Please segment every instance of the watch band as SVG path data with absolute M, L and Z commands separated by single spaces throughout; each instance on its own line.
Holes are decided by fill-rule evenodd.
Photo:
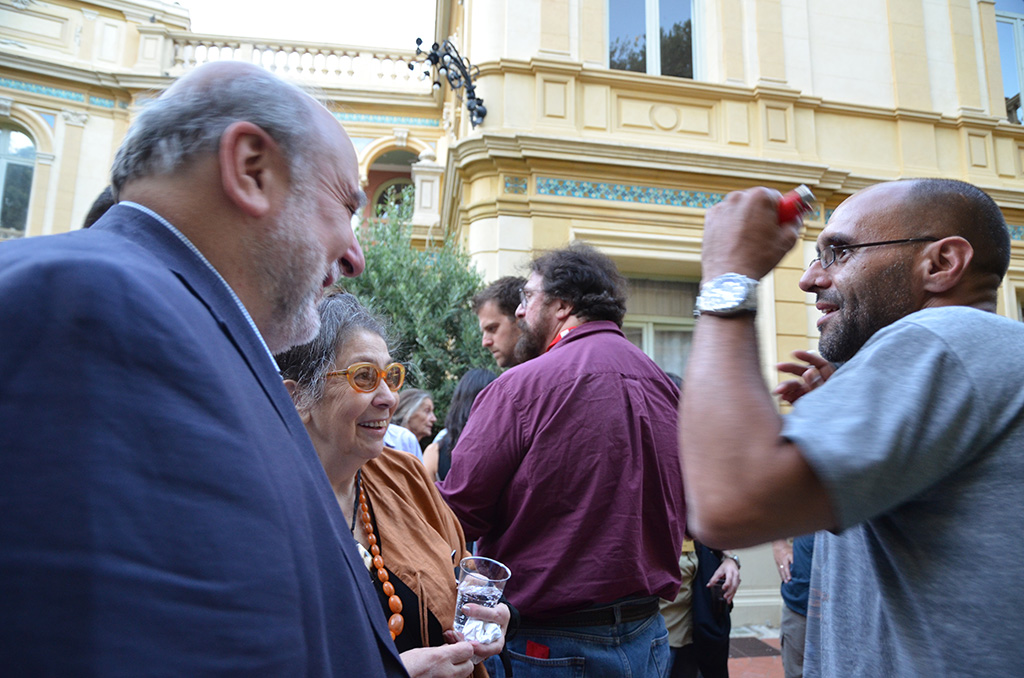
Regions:
M 738 273 L 730 272 L 715 277 L 702 284 L 695 303 L 694 316 L 699 318 L 703 314 L 727 317 L 756 313 L 758 281 Z
M 739 556 L 735 554 L 723 554 L 723 558 L 728 558 L 732 560 L 736 563 L 737 569 L 741 568 Z

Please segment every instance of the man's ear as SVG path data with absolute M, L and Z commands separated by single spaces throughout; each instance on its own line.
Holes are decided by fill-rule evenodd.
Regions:
M 554 299 L 553 301 L 555 308 L 555 313 L 556 319 L 560 322 L 564 321 L 573 314 L 574 308 L 570 302 L 560 299 Z
M 247 215 L 258 218 L 270 211 L 273 205 L 273 197 L 281 181 L 287 183 L 286 167 L 279 146 L 261 127 L 249 122 L 241 121 L 230 124 L 221 136 L 218 156 L 223 190 L 228 199 Z
M 925 248 L 924 255 L 921 263 L 924 280 L 924 290 L 936 294 L 943 294 L 954 288 L 962 281 L 973 258 L 973 248 L 967 240 L 959 236 L 949 236 L 929 245 Z

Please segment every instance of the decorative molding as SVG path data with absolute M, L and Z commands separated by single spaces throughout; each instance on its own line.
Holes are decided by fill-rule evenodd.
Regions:
M 89 95 L 89 103 L 94 106 L 97 106 L 110 109 L 114 109 L 116 103 L 114 100 L 98 97 L 93 96 Z
M 86 20 L 90 20 L 93 21 L 97 19 L 100 14 L 96 11 L 82 8 L 82 12 Z
M 84 127 L 88 120 L 89 116 L 88 112 L 65 109 L 61 111 L 61 116 L 66 124 Z
M 1024 225 L 1007 224 L 1010 232 L 1011 238 L 1018 240 L 1024 241 Z
M 558 179 L 547 177 L 536 177 L 536 194 L 560 197 L 567 197 L 679 207 L 686 207 L 708 209 L 725 198 L 725 194 L 699 191 L 690 191 L 638 185 Z
M 38 164 L 47 165 L 52 165 L 55 159 L 55 154 L 51 153 L 45 153 L 37 151 L 35 157 Z
M 0 97 L 0 116 L 7 117 L 11 117 L 11 108 L 14 104 L 14 100 L 10 98 L 6 97 Z
M 78 92 L 39 85 L 34 83 L 29 83 L 8 78 L 0 77 L 0 87 L 5 87 L 11 89 L 58 98 L 64 100 L 85 103 L 86 100 L 84 95 Z
M 596 168 L 618 167 L 635 174 L 638 169 L 651 169 L 661 172 L 671 171 L 740 177 L 746 182 L 765 181 L 787 185 L 807 184 L 816 192 L 819 188 L 834 190 L 845 185 L 850 173 L 832 169 L 823 164 L 749 157 L 671 148 L 618 143 L 587 139 L 570 139 L 527 134 L 508 135 L 495 133 L 464 138 L 451 147 L 449 157 L 456 167 L 466 167 L 478 162 L 494 165 L 500 159 L 536 163 L 542 161 L 568 161 L 578 167 L 583 163 L 590 163 Z
M 528 179 L 525 177 L 510 177 L 506 176 L 504 182 L 504 193 L 516 195 L 526 195 L 528 190 Z
M 394 138 L 396 139 L 396 146 L 403 147 L 407 146 L 409 135 L 409 130 L 405 128 L 395 128 L 393 131 Z
M 440 121 L 435 119 L 423 118 L 375 115 L 335 112 L 334 117 L 341 122 L 359 122 L 392 125 L 403 125 L 425 127 L 440 127 Z

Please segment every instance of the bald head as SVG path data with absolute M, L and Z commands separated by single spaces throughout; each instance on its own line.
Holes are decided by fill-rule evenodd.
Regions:
M 997 287 L 1007 272 L 1010 256 L 1010 236 L 1004 217 L 995 202 L 983 191 L 970 183 L 949 179 L 916 179 L 905 181 L 906 187 L 904 198 L 908 218 L 916 222 L 916 228 L 923 228 L 936 237 L 959 236 L 968 241 L 973 249 L 973 257 L 968 271 L 973 275 L 991 277 Z
M 157 99 L 147 104 L 132 125 L 116 157 L 112 172 L 112 186 L 116 198 L 125 184 L 135 179 L 173 172 L 200 156 L 216 155 L 222 134 L 230 124 L 241 121 L 253 123 L 263 130 L 279 145 L 293 175 L 301 176 L 307 173 L 324 127 L 321 118 L 330 114 L 299 88 L 254 65 L 228 61 L 205 64 L 179 79 Z

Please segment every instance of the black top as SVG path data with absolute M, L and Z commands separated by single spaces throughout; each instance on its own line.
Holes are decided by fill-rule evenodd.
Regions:
M 402 602 L 403 630 L 394 640 L 399 653 L 423 647 L 419 610 L 419 598 L 395 573 L 388 569 L 385 561 L 385 569 L 397 595 Z M 445 644 L 443 629 L 433 613 L 428 608 L 427 612 L 428 634 L 428 647 L 437 647 Z M 377 577 L 376 570 L 371 568 L 368 572 L 387 621 L 392 615 L 388 596 L 384 593 L 382 584 Z M 382 553 L 384 548 L 373 510 L 372 500 L 368 496 L 367 501 L 377 541 Z M 359 505 L 357 500 L 354 508 L 353 519 L 353 529 L 355 524 L 355 516 L 358 515 Z M 357 477 L 357 496 L 362 477 Z

